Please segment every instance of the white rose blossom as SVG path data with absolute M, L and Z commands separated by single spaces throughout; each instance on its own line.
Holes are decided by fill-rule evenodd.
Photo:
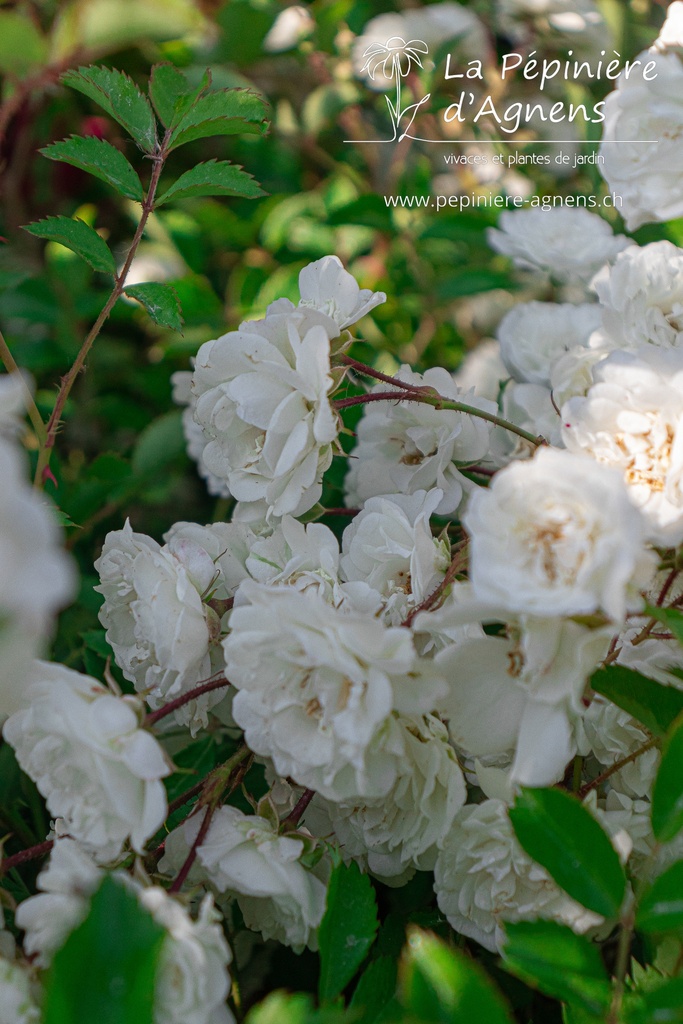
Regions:
M 638 55 L 641 65 L 627 77 L 623 74 L 619 77 L 616 88 L 606 99 L 604 110 L 603 142 L 600 148 L 601 162 L 600 171 L 612 191 L 622 198 L 621 212 L 630 231 L 648 222 L 670 220 L 683 215 L 683 184 L 678 170 L 683 154 L 683 63 L 676 52 L 654 54 L 646 51 Z M 650 62 L 655 62 L 655 71 L 645 79 L 642 68 Z
M 255 753 L 272 758 L 278 773 L 333 800 L 386 794 L 395 781 L 403 745 L 391 712 L 413 714 L 431 710 L 445 686 L 431 663 L 417 657 L 408 629 L 386 627 L 374 617 L 349 607 L 331 607 L 315 592 L 247 582 L 242 585 L 241 594 L 249 603 L 236 607 L 231 616 L 232 631 L 224 642 L 226 672 L 237 691 L 233 704 L 234 719 L 244 729 L 246 742 Z
M 145 697 L 154 709 L 222 671 L 223 661 L 219 641 L 227 626 L 227 614 L 221 609 L 247 574 L 244 564 L 248 555 L 252 532 L 240 524 L 213 524 L 206 526 L 179 522 L 166 534 L 163 546 L 144 534 L 134 533 L 128 521 L 122 530 L 107 534 L 100 558 L 94 563 L 102 581 L 96 589 L 105 597 L 99 616 L 121 671 Z M 215 690 L 185 704 L 174 713 L 177 722 L 190 726 L 193 733 L 208 723 L 208 711 L 225 698 L 225 691 Z
M 162 943 L 155 981 L 154 1024 L 234 1024 L 234 1018 L 224 1003 L 231 987 L 227 967 L 233 958 L 219 923 L 220 919 L 210 896 L 205 897 L 198 910 L 197 919 L 193 921 L 184 907 L 158 886 L 145 887 L 121 870 L 111 876 L 134 893 L 140 903 L 167 933 Z M 105 874 L 75 840 L 66 835 L 56 836 L 49 861 L 38 877 L 38 894 L 20 903 L 16 915 L 17 924 L 25 931 L 24 949 L 28 955 L 35 956 L 40 966 L 47 967 L 68 936 L 87 917 L 91 898 L 99 886 Z
M 380 800 L 333 803 L 314 798 L 311 817 L 315 814 L 315 804 L 321 803 L 345 857 L 359 859 L 372 873 L 389 880 L 402 874 L 408 865 L 425 871 L 433 868 L 438 849 L 442 847 L 456 814 L 465 803 L 466 793 L 464 778 L 444 725 L 433 714 L 419 717 L 399 717 L 398 724 L 404 736 L 405 761 L 392 789 Z M 304 822 L 310 820 L 305 813 Z
M 430 517 L 443 498 L 443 494 L 438 488 L 428 492 L 418 491 L 411 495 L 389 495 L 367 499 L 363 509 L 345 530 L 342 539 L 341 572 L 346 581 L 363 581 L 387 599 L 385 618 L 391 625 L 399 625 L 413 607 L 420 604 L 437 586 L 450 564 L 450 547 L 447 541 L 434 539 L 430 527 Z
M 595 304 L 546 303 L 534 301 L 517 305 L 505 315 L 499 326 L 497 334 L 500 344 L 501 357 L 510 374 L 519 382 L 550 386 L 553 366 L 562 355 L 578 348 L 585 348 L 592 333 L 601 325 L 600 308 Z
M 465 492 L 475 486 L 460 472 L 459 467 L 475 463 L 487 455 L 490 442 L 491 424 L 480 417 L 410 401 L 383 401 L 367 404 L 357 428 L 358 443 L 350 455 L 350 469 L 346 479 L 347 504 L 352 507 L 378 495 L 397 493 L 412 494 L 419 490 L 441 489 L 443 496 L 435 512 L 445 516 L 458 508 Z M 399 380 L 418 386 L 431 386 L 448 399 L 464 403 L 490 414 L 498 412 L 495 404 L 470 392 L 462 392 L 448 372 L 440 367 L 429 369 L 422 375 L 403 365 L 395 376 Z M 369 393 L 392 391 L 392 385 L 380 384 Z M 396 388 L 398 398 L 406 393 Z
M 683 350 L 663 350 L 649 346 L 636 353 L 618 351 L 611 354 L 593 369 L 595 383 L 584 397 L 571 398 L 562 408 L 563 438 L 569 451 L 594 458 L 602 468 L 616 469 L 622 474 L 632 503 L 641 511 L 649 539 L 666 545 L 677 544 L 683 539 L 683 366 Z
M 683 48 L 683 2 L 676 0 L 667 7 L 666 19 L 652 48 L 663 53 L 670 48 L 678 49 Z
M 594 284 L 601 306 L 606 343 L 614 348 L 633 350 L 649 345 L 666 349 L 683 347 L 683 250 L 665 239 L 642 247 L 632 246 L 619 255 L 612 266 L 604 268 L 595 278 Z
M 548 275 L 563 284 L 588 286 L 596 272 L 632 242 L 624 236 L 615 236 L 609 224 L 597 215 L 581 208 L 554 207 L 549 210 L 531 208 L 526 210 L 506 211 L 501 214 L 498 228 L 487 228 L 487 240 L 494 251 L 510 257 L 520 269 Z
M 475 597 L 515 612 L 541 616 L 586 615 L 601 611 L 618 623 L 623 620 L 627 610 L 638 610 L 642 603 L 639 593 L 654 571 L 653 556 L 644 549 L 645 523 L 631 503 L 619 473 L 567 452 L 542 447 L 530 461 L 514 463 L 498 473 L 488 489 L 473 492 L 462 521 L 471 538 L 470 576 Z
M 647 743 L 650 737 L 640 724 L 627 713 L 600 695 L 596 695 L 584 714 L 582 722 L 582 739 L 579 752 L 585 756 L 592 754 L 602 767 L 608 768 L 633 754 Z M 660 751 L 653 747 L 609 777 L 609 786 L 633 798 L 649 797 L 660 760 Z
M 438 905 L 455 930 L 475 940 L 494 953 L 504 944 L 503 923 L 540 918 L 558 921 L 581 933 L 601 923 L 603 919 L 582 907 L 565 894 L 542 867 L 532 861 L 516 840 L 504 801 L 489 799 L 480 804 L 463 808 L 455 820 L 436 861 L 435 872 L 435 888 Z
M 138 854 L 165 820 L 167 804 L 162 778 L 172 771 L 158 740 L 139 726 L 141 706 L 137 699 L 116 697 L 93 679 L 56 664 L 36 662 L 26 697 L 28 706 L 14 713 L 4 725 L 4 737 L 15 751 L 20 766 L 35 783 L 52 815 L 63 817 L 70 833 L 105 862 L 118 856 L 127 840 Z
M 0 1024 L 40 1024 L 42 1014 L 35 1000 L 31 978 L 28 970 L 20 964 L 0 956 Z
M 330 865 L 324 858 L 311 870 L 300 862 L 306 846 L 303 835 L 279 835 L 276 824 L 258 815 L 246 815 L 235 807 L 223 806 L 214 813 L 207 834 L 197 848 L 197 860 L 193 875 L 198 880 L 203 874 L 219 894 L 235 895 L 248 929 L 260 931 L 265 939 L 275 939 L 300 952 L 305 946 L 317 950 L 317 929 L 324 913 Z M 194 815 L 167 838 L 165 858 L 160 862 L 161 871 L 175 871 L 196 839 L 201 823 L 201 815 Z
M 321 495 L 321 477 L 332 461 L 332 445 L 338 434 L 337 417 L 328 398 L 335 384 L 330 372 L 330 340 L 339 335 L 339 327 L 330 318 L 312 309 L 298 309 L 282 313 L 269 313 L 265 320 L 243 323 L 240 328 L 202 346 L 196 356 L 192 387 L 196 401 L 194 415 L 207 440 L 202 457 L 206 469 L 225 484 L 239 502 L 260 503 L 268 515 L 301 514 L 313 506 Z

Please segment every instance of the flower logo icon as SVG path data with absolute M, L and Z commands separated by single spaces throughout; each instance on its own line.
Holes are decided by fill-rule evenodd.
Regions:
M 412 103 L 402 109 L 401 104 L 401 81 L 408 76 L 414 66 L 423 68 L 421 57 L 428 54 L 429 48 L 423 40 L 417 39 L 406 40 L 400 36 L 392 36 L 383 44 L 375 42 L 369 45 L 363 54 L 365 61 L 360 73 L 367 73 L 372 80 L 378 75 L 395 82 L 396 94 L 394 103 L 386 96 L 393 127 L 393 138 L 385 141 L 403 140 L 408 133 L 418 110 L 429 98 L 429 93 L 416 103 Z M 399 136 L 399 124 L 406 115 L 411 115 L 408 124 Z

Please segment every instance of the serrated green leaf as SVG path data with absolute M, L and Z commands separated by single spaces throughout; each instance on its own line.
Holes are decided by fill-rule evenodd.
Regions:
M 665 686 L 634 671 L 617 665 L 613 665 L 596 671 L 590 681 L 591 688 L 605 696 L 639 721 L 651 732 L 658 736 L 664 736 L 671 724 L 683 711 L 683 692 L 672 686 Z
M 339 994 L 352 978 L 363 961 L 374 941 L 379 924 L 374 889 L 368 876 L 361 873 L 357 864 L 353 861 L 350 865 L 340 864 L 333 870 L 328 887 L 326 910 L 319 929 L 320 961 L 319 996 L 322 1002 L 332 1000 Z
M 637 930 L 649 933 L 660 933 L 670 931 L 683 932 L 683 861 L 679 861 L 658 877 L 639 901 L 636 923 Z
M 172 198 L 176 199 L 200 196 L 237 196 L 245 198 L 256 198 L 266 195 L 253 177 L 238 166 L 226 161 L 212 160 L 199 164 L 183 174 L 156 201 L 157 208 Z
M 81 220 L 60 216 L 53 216 L 26 226 L 25 230 L 38 237 L 57 242 L 72 250 L 89 264 L 94 270 L 104 273 L 116 275 L 116 266 L 113 255 L 105 242 L 94 229 Z
M 126 286 L 124 290 L 126 295 L 141 302 L 154 322 L 163 327 L 168 327 L 181 333 L 183 321 L 179 302 L 176 292 L 170 285 L 152 282 Z
M 674 838 L 683 828 L 683 714 L 675 723 L 662 748 L 662 757 L 653 788 L 651 808 L 652 825 L 654 833 L 659 842 L 667 842 Z
M 141 182 L 133 168 L 124 155 L 120 151 L 105 140 L 91 136 L 85 137 L 73 136 L 68 139 L 53 143 L 39 151 L 49 159 L 67 163 L 84 170 L 109 184 L 120 194 L 128 198 L 141 202 L 143 198 L 143 191 Z
M 557 789 L 538 789 L 524 788 L 509 813 L 517 839 L 528 854 L 546 869 L 553 879 L 575 900 L 596 913 L 610 919 L 618 916 L 626 890 L 626 878 L 618 856 L 608 836 L 586 808 L 574 796 Z
M 462 953 L 448 947 L 431 933 L 413 927 L 408 933 L 408 942 L 401 961 L 400 978 L 400 1001 L 410 1020 L 424 1024 L 471 1024 L 481 1021 L 487 1024 L 512 1024 L 512 1018 L 504 999 L 482 969 Z
M 137 475 L 146 477 L 158 472 L 185 451 L 185 441 L 182 424 L 182 410 L 174 410 L 156 419 L 139 435 L 132 457 L 132 468 Z
M 266 105 L 260 96 L 246 89 L 225 89 L 210 92 L 202 96 L 185 113 L 178 123 L 170 139 L 169 148 L 173 149 L 184 144 L 204 137 L 239 134 L 265 134 L 268 126 Z
M 150 153 L 154 150 L 157 142 L 155 117 L 149 102 L 129 76 L 119 70 L 98 66 L 91 66 L 67 71 L 61 79 L 64 84 L 84 94 L 95 102 L 128 131 L 143 151 Z
M 74 1024 L 81 1021 L 102 1024 L 152 1024 L 154 1016 L 154 999 L 156 967 L 166 932 L 141 906 L 135 895 L 110 876 L 106 876 L 92 900 L 88 917 L 70 936 L 55 956 L 46 984 L 44 1024 Z
M 208 72 L 204 75 L 201 85 L 196 88 L 192 87 L 181 70 L 170 63 L 163 63 L 154 66 L 150 78 L 149 93 L 156 112 L 165 127 L 173 129 L 208 87 L 210 79 Z
M 568 927 L 552 921 L 532 921 L 507 924 L 505 944 L 502 951 L 506 967 L 524 981 L 548 995 L 571 1004 L 577 1003 L 588 1013 L 599 1015 L 609 1008 L 612 994 L 610 982 L 597 947 L 584 937 L 576 934 Z
M 373 960 L 362 974 L 354 991 L 350 1004 L 350 1009 L 359 1013 L 354 1024 L 375 1024 L 380 1021 L 385 1011 L 394 998 L 396 992 L 397 976 L 397 968 L 396 961 L 389 957 L 384 956 Z

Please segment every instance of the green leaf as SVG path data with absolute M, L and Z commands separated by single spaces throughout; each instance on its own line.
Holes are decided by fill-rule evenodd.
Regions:
M 177 199 L 198 196 L 238 196 L 246 198 L 256 198 L 266 195 L 253 177 L 238 166 L 226 161 L 212 160 L 199 164 L 179 177 L 156 202 L 157 208 L 172 198 Z
M 246 89 L 225 89 L 209 92 L 202 96 L 187 110 L 171 136 L 169 148 L 173 149 L 184 144 L 204 137 L 239 134 L 265 134 L 268 126 L 266 105 L 260 96 Z
M 82 640 L 86 648 L 96 652 L 101 658 L 106 659 L 112 657 L 112 649 L 106 639 L 105 631 L 102 629 L 89 630 L 82 634 Z
M 146 477 L 157 473 L 185 451 L 185 441 L 182 424 L 182 410 L 174 410 L 154 420 L 139 436 L 132 455 L 132 468 L 137 475 Z
M 55 956 L 46 984 L 44 1024 L 73 1024 L 83 1021 L 105 1024 L 152 1024 L 156 969 L 161 947 L 167 933 L 140 905 L 135 895 L 108 875 L 92 899 L 88 917 L 70 936 Z
M 197 88 L 192 87 L 184 73 L 172 64 L 164 63 L 153 66 L 149 87 L 150 97 L 157 114 L 166 128 L 174 128 L 209 85 L 210 77 L 208 72 L 204 75 L 201 85 Z
M 156 324 L 181 332 L 183 321 L 178 297 L 172 286 L 160 283 L 149 282 L 126 286 L 123 292 L 128 296 L 141 302 L 152 319 Z
M 57 242 L 73 251 L 88 263 L 94 270 L 111 275 L 116 275 L 116 266 L 114 258 L 106 243 L 94 229 L 81 220 L 60 216 L 53 216 L 26 226 L 25 230 L 38 237 Z
M 624 1014 L 622 1010 L 622 1018 L 626 1024 L 680 1024 L 683 1020 L 683 976 L 664 981 L 658 988 L 647 991 L 639 991 Z
M 129 76 L 118 70 L 104 67 L 92 66 L 67 71 L 62 77 L 63 83 L 87 96 L 95 102 L 128 131 L 143 151 L 151 153 L 157 145 L 155 117 L 149 102 Z
M 683 716 L 681 714 L 665 741 L 662 750 L 662 758 L 655 781 L 652 796 L 651 812 L 653 831 L 659 842 L 667 842 L 674 838 L 683 828 Z
M 522 790 L 509 814 L 517 839 L 529 855 L 546 869 L 558 884 L 574 899 L 589 909 L 609 919 L 618 916 L 626 889 L 626 878 L 618 856 L 607 835 L 585 807 L 574 797 L 558 789 L 526 789 Z
M 551 921 L 532 921 L 506 925 L 506 940 L 502 951 L 506 966 L 513 973 L 527 983 L 553 997 L 571 1004 L 577 1003 L 588 1013 L 598 1015 L 609 1008 L 612 993 L 611 986 L 597 947 L 584 937 L 576 934 L 570 928 Z
M 384 1012 L 395 997 L 397 978 L 397 968 L 395 960 L 389 957 L 383 956 L 372 961 L 361 976 L 353 994 L 350 1004 L 350 1009 L 359 1013 L 354 1024 L 375 1024 L 381 1020 Z
M 437 297 L 441 300 L 450 300 L 491 290 L 502 288 L 510 290 L 515 288 L 515 282 L 505 273 L 482 268 L 483 269 L 470 269 L 459 271 L 438 282 L 435 289 Z
M 408 941 L 401 963 L 400 1001 L 407 1012 L 422 1024 L 473 1024 L 478 1021 L 490 1024 L 512 1024 L 512 1017 L 503 998 L 483 970 L 470 959 L 458 951 L 449 948 L 432 934 L 413 927 L 409 932 Z
M 368 876 L 361 873 L 357 864 L 353 861 L 350 865 L 340 864 L 333 870 L 328 887 L 326 910 L 319 929 L 320 961 L 319 996 L 321 1001 L 334 999 L 349 982 L 363 961 L 374 941 L 379 924 L 374 890 Z
M 679 861 L 655 880 L 653 884 L 640 900 L 636 920 L 636 928 L 642 932 L 653 933 L 683 930 L 683 861 Z
M 39 151 L 49 159 L 67 163 L 86 171 L 109 184 L 120 194 L 141 203 L 143 198 L 142 185 L 138 176 L 124 155 L 107 141 L 91 136 L 85 137 L 73 136 L 68 139 L 53 143 Z
M 664 686 L 632 670 L 616 665 L 612 665 L 597 671 L 590 680 L 591 687 L 608 698 L 639 721 L 651 732 L 662 737 L 667 731 L 671 724 L 683 711 L 683 692 L 672 686 Z

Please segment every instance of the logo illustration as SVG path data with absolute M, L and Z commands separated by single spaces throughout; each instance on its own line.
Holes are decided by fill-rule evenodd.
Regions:
M 392 36 L 385 44 L 373 43 L 367 47 L 363 54 L 365 61 L 360 73 L 367 73 L 374 83 L 378 74 L 390 81 L 395 81 L 395 102 L 386 95 L 394 135 L 388 139 L 362 141 L 385 142 L 402 141 L 408 134 L 419 108 L 430 99 L 429 93 L 416 103 L 412 103 L 402 109 L 401 88 L 402 79 L 407 77 L 414 65 L 422 69 L 421 55 L 426 56 L 430 50 L 424 40 L 414 39 L 407 41 L 399 36 Z

